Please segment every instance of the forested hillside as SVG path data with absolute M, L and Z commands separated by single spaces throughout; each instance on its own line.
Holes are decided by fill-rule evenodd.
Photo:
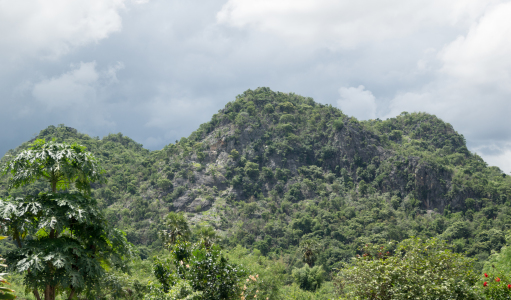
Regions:
M 254 91 L 249 90 L 238 96 L 188 137 L 169 144 L 159 151 L 150 151 L 122 134 L 111 134 L 103 138 L 90 137 L 64 125 L 51 126 L 41 131 L 37 138 L 84 145 L 98 158 L 106 172 L 107 183 L 93 185 L 93 192 L 111 225 L 125 231 L 130 242 L 137 246 L 143 260 L 163 248 L 157 233 L 162 227 L 162 219 L 169 211 L 183 211 L 192 225 L 213 227 L 222 237 L 221 245 L 228 250 L 239 244 L 270 258 L 283 258 L 288 274 L 294 268 L 303 267 L 302 254 L 297 250 L 301 240 L 315 240 L 319 242 L 315 264 L 323 266 L 327 274 L 356 255 L 365 244 L 398 241 L 411 237 L 438 237 L 454 244 L 455 251 L 477 258 L 479 270 L 492 251 L 497 251 L 506 243 L 505 232 L 511 222 L 511 178 L 496 167 L 489 167 L 478 155 L 468 151 L 464 137 L 455 131 L 451 125 L 427 113 L 403 113 L 392 119 L 360 121 L 329 105 L 318 104 L 310 98 L 260 88 Z M 8 176 L 4 176 L 0 183 L 0 197 L 35 193 L 48 187 L 42 182 L 7 192 Z M 28 142 L 8 152 L 1 162 L 5 162 L 27 147 Z

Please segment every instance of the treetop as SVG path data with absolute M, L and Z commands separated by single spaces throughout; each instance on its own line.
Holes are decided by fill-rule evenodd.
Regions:
M 88 194 L 90 191 L 90 184 L 93 182 L 99 182 L 103 181 L 102 175 L 104 171 L 100 166 L 98 161 L 90 152 L 86 151 L 86 147 L 74 143 L 70 145 L 66 143 L 58 143 L 54 140 L 48 142 L 43 139 L 37 139 L 30 145 L 28 149 L 21 152 L 13 159 L 6 164 L 2 171 L 4 175 L 9 173 L 13 176 L 9 179 L 9 189 L 21 187 L 44 177 L 51 185 L 53 191 L 68 189 L 72 183 L 79 190 Z

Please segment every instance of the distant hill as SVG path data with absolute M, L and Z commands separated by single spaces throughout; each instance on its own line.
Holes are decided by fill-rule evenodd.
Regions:
M 451 125 L 427 113 L 403 113 L 392 119 L 360 121 L 329 105 L 318 104 L 310 98 L 258 88 L 239 95 L 188 137 L 157 151 L 150 151 L 121 134 L 110 134 L 102 139 L 90 137 L 63 125 L 42 130 L 37 137 L 83 144 L 98 157 L 107 171 L 107 184 L 94 187 L 94 196 L 99 199 L 109 222 L 127 232 L 129 240 L 138 246 L 143 257 L 161 245 L 157 238 L 161 217 L 170 211 L 185 211 L 192 224 L 214 226 L 225 238 L 223 243 L 227 248 L 239 244 L 256 249 L 269 256 L 284 256 L 290 267 L 301 265 L 296 249 L 301 238 L 317 238 L 324 245 L 317 261 L 329 271 L 343 261 L 349 260 L 364 243 L 403 239 L 412 236 L 440 236 L 455 244 L 455 251 L 466 252 L 484 262 L 491 250 L 498 250 L 505 242 L 504 231 L 511 222 L 511 179 L 496 167 L 490 167 L 478 156 L 468 151 L 464 137 L 456 132 Z M 45 186 L 44 182 L 12 192 L 13 196 L 36 192 Z M 28 142 L 8 152 L 2 163 L 26 147 Z M 0 197 L 8 196 L 5 176 L 0 183 Z

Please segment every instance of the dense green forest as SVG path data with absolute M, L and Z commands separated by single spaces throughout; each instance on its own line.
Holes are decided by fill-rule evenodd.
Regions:
M 474 274 L 481 274 L 489 261 L 501 261 L 502 269 L 508 261 L 497 254 L 505 245 L 511 219 L 511 178 L 496 167 L 490 167 L 477 155 L 467 149 L 465 139 L 449 124 L 430 114 L 404 112 L 393 119 L 360 121 L 329 105 L 318 104 L 310 98 L 258 88 L 239 95 L 188 137 L 167 145 L 160 151 L 150 151 L 121 133 L 99 138 L 86 135 L 64 125 L 50 126 L 39 133 L 35 138 L 83 145 L 96 157 L 104 170 L 105 182 L 93 183 L 91 192 L 109 225 L 122 230 L 136 250 L 131 273 L 116 271 L 120 284 L 130 291 L 145 291 L 151 283 L 157 281 L 153 268 L 171 257 L 177 250 L 166 244 L 159 233 L 166 229 L 165 218 L 171 212 L 180 212 L 191 228 L 190 247 L 198 247 L 202 232 L 214 229 L 215 243 L 230 262 L 247 267 L 243 276 L 256 273 L 265 281 L 277 285 L 260 288 L 273 298 L 304 299 L 332 299 L 340 296 L 337 272 L 352 263 L 354 257 L 363 255 L 366 247 L 415 238 L 445 242 L 445 247 L 469 260 Z M 0 198 L 19 197 L 52 190 L 48 182 L 40 181 L 15 189 L 8 190 L 9 175 L 0 178 Z M 8 152 L 0 162 L 5 164 L 30 145 L 33 139 Z M 9 241 L 0 245 L 2 256 L 16 247 Z

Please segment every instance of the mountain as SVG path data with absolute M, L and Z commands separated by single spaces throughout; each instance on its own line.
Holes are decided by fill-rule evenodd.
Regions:
M 318 104 L 310 98 L 258 88 L 239 95 L 188 137 L 166 146 L 161 151 L 150 151 L 121 134 L 110 134 L 102 139 L 90 137 L 63 125 L 42 130 L 37 137 L 83 144 L 99 158 L 106 170 L 107 184 L 94 186 L 94 192 L 111 224 L 126 231 L 129 240 L 138 246 L 143 257 L 162 246 L 156 234 L 161 229 L 160 218 L 170 211 L 184 211 L 192 224 L 200 226 L 213 226 L 224 237 L 223 246 L 232 247 L 239 244 L 259 251 L 271 257 L 284 256 L 289 267 L 302 265 L 297 248 L 300 239 L 314 238 L 321 241 L 323 248 L 316 261 L 329 270 L 350 259 L 364 243 L 403 239 L 412 236 L 439 236 L 452 242 L 457 252 L 465 252 L 483 262 L 493 250 L 497 250 L 505 244 L 504 231 L 510 222 L 511 202 L 511 179 L 496 167 L 489 167 L 479 156 L 468 151 L 464 137 L 455 131 L 451 125 L 430 114 L 404 112 L 393 119 L 360 121 L 329 105 Z M 0 183 L 0 197 L 36 192 L 46 187 L 42 181 L 26 188 L 7 192 L 5 176 Z M 2 162 L 27 147 L 28 142 L 7 153 Z

